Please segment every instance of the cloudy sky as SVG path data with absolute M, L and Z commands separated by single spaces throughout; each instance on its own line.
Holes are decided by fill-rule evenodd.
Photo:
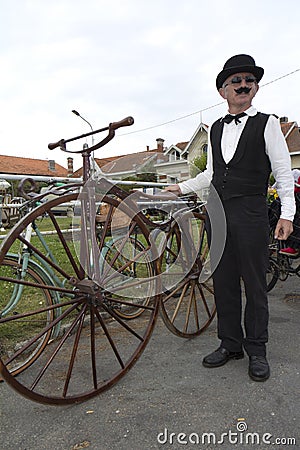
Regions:
M 190 139 L 201 120 L 209 125 L 227 110 L 215 87 L 215 78 L 228 58 L 237 53 L 251 54 L 259 65 L 265 68 L 265 75 L 254 103 L 260 111 L 285 116 L 300 123 L 299 93 L 300 77 L 300 0 L 254 0 L 248 1 L 186 0 L 22 0 L 0 0 L 1 9 L 0 50 L 0 102 L 0 154 L 55 160 L 65 167 L 67 155 L 57 150 L 48 152 L 47 144 L 62 138 L 66 139 L 89 131 L 89 126 L 71 112 L 74 108 L 97 129 L 132 114 L 136 122 L 132 127 L 118 130 L 117 137 L 105 147 L 97 152 L 97 158 L 143 151 L 148 144 L 150 149 L 156 147 L 156 137 L 164 138 L 166 146 Z M 77 156 L 75 160 L 75 169 L 81 164 Z M 80 149 L 83 143 L 79 143 L 72 149 Z

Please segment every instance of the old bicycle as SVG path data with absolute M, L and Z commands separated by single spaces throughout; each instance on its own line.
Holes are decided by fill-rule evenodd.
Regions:
M 300 257 L 289 257 L 288 255 L 280 253 L 280 251 L 283 246 L 282 242 L 278 241 L 270 242 L 269 249 L 270 254 L 269 259 L 269 266 L 267 274 L 267 287 L 270 292 L 276 285 L 278 280 L 284 281 L 290 276 L 300 276 Z
M 83 181 L 57 193 L 57 198 L 37 207 L 26 215 L 12 230 L 4 241 L 0 253 L 0 283 L 1 301 L 9 302 L 12 291 L 22 285 L 22 295 L 17 304 L 17 309 L 11 308 L 0 318 L 1 354 L 0 367 L 3 378 L 20 393 L 35 401 L 52 404 L 63 404 L 86 400 L 108 388 L 124 376 L 137 360 L 149 341 L 161 303 L 165 322 L 174 333 L 188 337 L 201 333 L 214 317 L 214 296 L 208 277 L 201 281 L 206 242 L 203 215 L 196 204 L 191 205 L 183 201 L 175 214 L 165 222 L 154 223 L 144 212 L 145 195 L 138 192 L 130 194 L 101 178 L 90 178 L 90 154 L 114 137 L 115 129 L 133 123 L 131 117 L 94 132 L 108 131 L 108 135 L 96 145 L 79 151 L 83 157 Z M 72 232 L 65 234 L 53 212 L 55 206 L 74 201 L 76 203 Z M 48 234 L 46 251 L 36 235 L 30 240 L 25 234 L 30 226 L 45 227 Z M 13 264 L 7 263 L 21 243 L 30 255 L 26 276 L 19 276 L 24 268 L 23 258 L 13 258 Z M 50 145 L 51 149 L 59 146 L 65 152 L 67 143 L 93 133 L 89 133 Z M 51 276 L 45 276 L 36 267 L 42 267 L 41 261 L 52 270 Z M 12 367 L 22 367 L 29 355 L 35 354 L 15 378 Z M 195 234 L 198 228 L 198 237 L 190 247 L 191 233 Z
M 296 251 L 295 254 L 289 254 L 285 252 L 281 252 L 282 249 L 287 246 L 286 241 L 277 240 L 274 236 L 276 225 L 281 213 L 281 204 L 279 198 L 275 198 L 269 206 L 270 239 L 269 244 L 269 264 L 267 274 L 267 285 L 268 291 L 272 290 L 275 286 L 278 280 L 285 281 L 290 276 L 300 276 L 300 262 L 299 255 Z M 295 180 L 295 193 L 296 209 L 295 224 L 299 219 L 300 194 L 296 191 L 300 189 L 300 185 Z M 297 231 L 297 224 L 296 229 Z

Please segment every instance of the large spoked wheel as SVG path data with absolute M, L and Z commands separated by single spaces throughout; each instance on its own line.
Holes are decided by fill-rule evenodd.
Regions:
M 20 393 L 35 401 L 52 404 L 63 404 L 83 401 L 96 395 L 110 387 L 126 374 L 140 356 L 148 341 L 154 326 L 158 310 L 157 268 L 155 250 L 150 246 L 148 232 L 142 220 L 130 207 L 106 195 L 88 200 L 85 193 L 78 202 L 78 194 L 68 194 L 37 207 L 15 226 L 4 242 L 0 254 L 0 291 L 1 297 L 9 285 L 11 291 L 20 285 L 30 289 L 30 299 L 37 299 L 23 308 L 26 299 L 22 294 L 17 306 L 0 319 L 0 331 L 1 353 L 0 366 L 2 377 Z M 30 250 L 30 261 L 46 271 L 52 284 L 28 272 L 27 279 L 18 280 L 15 275 L 6 272 L 8 254 L 19 252 L 20 246 Z M 50 337 L 31 365 L 15 378 L 11 372 L 11 365 L 16 364 L 33 347 L 37 346 L 44 336 Z M 53 213 L 59 205 L 77 200 L 73 221 L 68 217 L 56 217 Z M 96 213 L 97 203 L 105 205 L 107 217 L 99 229 Z M 130 322 L 122 318 L 118 312 L 127 307 L 138 312 Z M 136 266 L 141 265 L 133 277 L 128 269 L 133 255 Z M 42 326 L 36 326 L 37 318 L 47 315 L 47 322 Z M 28 226 L 33 226 L 34 232 L 29 241 L 26 232 Z M 116 219 L 121 215 L 124 220 L 121 228 Z M 130 246 L 137 235 L 140 244 Z M 108 242 L 110 243 L 110 257 L 106 258 Z M 53 295 L 57 297 L 58 301 L 50 303 Z M 150 265 L 152 278 L 148 279 Z M 26 323 L 26 334 L 22 331 Z M 111 246 L 112 239 L 116 244 Z M 122 264 L 114 263 L 122 260 Z M 145 296 L 148 302 L 143 302 Z
M 0 354 L 10 374 L 15 376 L 20 373 L 32 364 L 44 350 L 51 336 L 51 329 L 44 333 L 38 338 L 27 348 L 25 343 L 29 341 L 34 332 L 37 336 L 54 318 L 54 312 L 51 306 L 56 302 L 52 292 L 47 289 L 41 288 L 37 293 L 32 286 L 39 284 L 44 286 L 49 284 L 46 275 L 41 272 L 38 267 L 30 262 L 26 264 L 26 271 L 24 260 L 18 258 L 17 255 L 8 255 L 3 261 L 0 267 L 1 288 L 0 305 L 0 318 L 4 321 L 1 330 L 1 335 Z M 38 314 L 29 318 L 27 314 L 31 311 L 41 310 Z M 18 318 L 15 326 L 10 326 L 10 317 L 14 319 Z M 14 334 L 22 335 L 22 341 L 16 342 Z M 17 353 L 23 342 L 24 348 L 23 352 Z M 14 282 L 10 282 L 13 278 Z
M 161 299 L 161 312 L 164 322 L 170 331 L 181 337 L 190 338 L 200 335 L 211 323 L 215 315 L 216 311 L 213 286 L 211 277 L 209 259 L 209 251 L 207 237 L 203 215 L 194 212 L 194 218 L 190 221 L 188 233 L 175 224 L 170 231 L 166 241 L 166 246 L 161 258 L 161 267 L 163 283 L 165 291 Z

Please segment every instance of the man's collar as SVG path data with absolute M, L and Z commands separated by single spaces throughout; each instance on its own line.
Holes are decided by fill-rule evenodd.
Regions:
M 251 106 L 246 110 L 244 111 L 248 116 L 252 116 L 251 117 L 256 115 L 257 113 L 257 109 L 255 107 Z
M 255 107 L 251 106 L 246 110 L 245 109 L 245 113 L 249 116 L 251 116 L 251 117 L 256 115 L 257 113 L 257 109 Z

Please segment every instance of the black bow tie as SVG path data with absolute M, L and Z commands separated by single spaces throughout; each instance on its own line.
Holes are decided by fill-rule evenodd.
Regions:
M 240 118 L 246 116 L 247 114 L 243 112 L 244 113 L 242 113 L 235 115 L 227 114 L 222 120 L 222 122 L 224 122 L 228 124 L 232 122 L 234 119 L 236 124 L 241 123 Z

